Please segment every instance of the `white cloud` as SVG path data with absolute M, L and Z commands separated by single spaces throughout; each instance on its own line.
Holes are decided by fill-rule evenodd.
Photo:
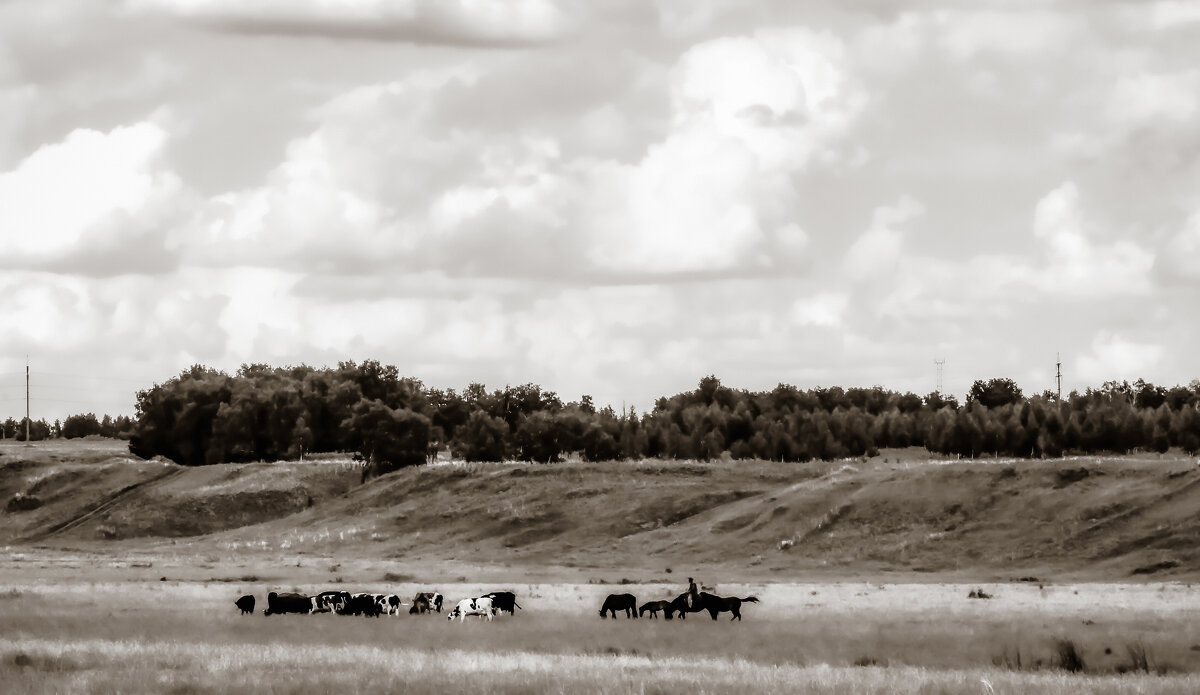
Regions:
M 1200 99 L 1196 96 L 1200 88 L 1200 71 L 1191 70 L 1185 72 L 1166 74 L 1143 73 L 1121 77 L 1113 87 L 1105 111 L 1106 118 L 1115 126 L 1122 129 L 1130 129 L 1167 124 L 1190 124 L 1196 116 Z
M 1164 353 L 1163 347 L 1157 344 L 1134 342 L 1126 339 L 1118 334 L 1105 331 L 1094 335 L 1090 353 L 1078 357 L 1077 372 L 1086 383 L 1098 384 L 1110 380 L 1133 380 L 1146 377 L 1158 364 Z
M 938 31 L 940 45 L 956 60 L 965 61 L 984 55 L 1033 58 L 1067 50 L 1083 32 L 1083 25 L 1073 15 L 1048 9 L 973 9 L 969 10 L 940 10 L 931 14 L 932 20 Z
M 1110 244 L 1097 243 L 1093 238 L 1095 225 L 1086 219 L 1081 208 L 1079 188 L 1069 180 L 1045 195 L 1036 206 L 1033 224 L 1034 235 L 1047 245 L 1046 270 L 1041 284 L 1046 292 L 1093 297 L 1134 293 L 1145 294 L 1150 290 L 1150 271 L 1154 263 L 1154 254 L 1131 241 L 1117 241 Z
M 672 132 L 635 165 L 600 163 L 593 168 L 586 188 L 597 192 L 582 214 L 592 240 L 590 258 L 600 267 L 617 270 L 669 272 L 728 269 L 762 261 L 760 251 L 777 229 L 787 229 L 798 200 L 790 177 L 819 162 L 838 161 L 840 140 L 865 104 L 865 96 L 845 73 L 842 43 L 830 36 L 802 30 L 762 32 L 749 37 L 712 40 L 691 48 L 680 59 L 671 75 Z M 785 232 L 785 241 L 798 241 L 794 232 Z
M 1186 221 L 1180 230 L 1172 236 L 1167 245 L 1166 252 L 1160 257 L 1160 261 L 1169 272 L 1176 277 L 1195 283 L 1200 283 L 1200 212 L 1195 212 Z
M 840 293 L 823 292 L 814 296 L 798 299 L 792 305 L 792 316 L 795 322 L 802 326 L 832 327 L 841 325 L 850 299 L 847 295 Z
M 40 147 L 10 171 L 0 175 L 0 209 L 4 210 L 4 219 L 7 261 L 27 265 L 66 263 L 87 249 L 99 249 L 114 257 L 105 257 L 110 272 L 137 262 L 135 256 L 152 252 L 144 245 L 162 244 L 163 230 L 157 226 L 175 213 L 183 188 L 177 176 L 162 166 L 160 160 L 168 134 L 158 125 L 148 121 L 117 128 L 107 133 L 86 129 L 74 130 L 61 142 Z M 120 251 L 125 251 L 130 258 L 119 258 Z
M 903 232 L 899 227 L 925 212 L 920 202 L 906 196 L 893 205 L 876 208 L 869 228 L 848 249 L 844 262 L 844 269 L 850 277 L 860 280 L 879 277 L 882 271 L 899 266 L 903 249 Z

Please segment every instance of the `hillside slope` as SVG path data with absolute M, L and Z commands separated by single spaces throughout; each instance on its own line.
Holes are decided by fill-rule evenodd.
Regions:
M 1082 578 L 1192 578 L 1200 574 L 1200 470 L 1187 458 L 1120 458 L 1001 462 L 935 462 L 910 451 L 865 461 L 802 464 L 754 463 L 680 463 L 447 465 L 406 469 L 359 486 L 357 468 L 343 464 L 235 464 L 189 469 L 153 462 L 0 460 L 0 493 L 6 501 L 20 491 L 40 498 L 38 509 L 0 512 L 0 542 L 54 546 L 147 548 L 167 538 L 188 538 L 190 546 L 220 551 L 302 552 L 335 556 L 448 560 L 468 557 L 476 562 L 661 571 L 670 566 L 723 565 L 770 577 L 791 578 L 809 573 L 938 572 L 1007 577 L 1069 574 Z

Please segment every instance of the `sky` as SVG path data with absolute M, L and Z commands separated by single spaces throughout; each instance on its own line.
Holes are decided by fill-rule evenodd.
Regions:
M 27 359 L 34 419 L 81 413 L 134 414 L 135 393 L 198 363 L 232 372 L 243 364 L 332 366 L 373 358 L 437 388 L 537 384 L 564 399 L 649 409 L 657 397 L 688 391 L 710 373 L 732 388 L 873 386 L 925 395 L 937 387 L 937 360 L 944 360 L 942 391 L 962 398 L 976 379 L 1012 378 L 1028 395 L 1055 388 L 1056 358 L 1062 362 L 1063 392 L 1140 378 L 1169 387 L 1200 376 L 1200 4 L 1184 0 L 912 0 L 394 0 L 4 0 L 0 16 L 0 417 L 23 417 Z

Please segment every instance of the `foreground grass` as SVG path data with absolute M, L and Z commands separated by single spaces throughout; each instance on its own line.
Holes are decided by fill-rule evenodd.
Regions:
M 308 692 L 466 692 L 513 693 L 536 692 L 607 693 L 647 692 L 666 693 L 976 693 L 1193 693 L 1200 689 L 1200 678 L 1190 675 L 1165 677 L 1144 675 L 1117 678 L 1050 673 L 1015 672 L 996 669 L 938 670 L 910 667 L 767 666 L 749 661 L 708 656 L 660 658 L 631 655 L 546 654 L 514 651 L 427 650 L 389 647 L 187 642 L 146 642 L 138 640 L 0 639 L 0 680 L 9 693 L 74 692 L 161 692 L 184 693 L 231 692 L 275 693 Z
M 1003 598 L 972 602 L 946 586 L 778 585 L 759 587 L 767 603 L 747 609 L 745 621 L 599 620 L 595 600 L 612 587 L 547 584 L 517 587 L 525 608 L 516 616 L 461 624 L 436 616 L 365 619 L 330 615 L 265 617 L 237 615 L 231 601 L 241 592 L 260 591 L 249 585 L 155 582 L 94 583 L 63 579 L 0 586 L 0 690 L 6 693 L 75 692 L 263 693 L 348 692 L 792 693 L 1200 693 L 1200 641 L 1191 590 L 1180 586 L 1164 592 L 1147 587 L 1062 589 L 1044 596 L 1036 587 L 1011 587 Z M 1082 673 L 1066 673 L 1055 664 L 1055 647 L 1062 638 L 1074 641 L 1086 666 Z M 1128 673 L 1130 643 L 1145 647 L 1150 672 Z M 441 585 L 448 596 L 472 595 L 479 586 Z

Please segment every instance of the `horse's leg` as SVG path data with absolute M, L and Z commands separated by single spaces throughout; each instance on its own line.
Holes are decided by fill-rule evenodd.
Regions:
M 715 608 L 709 608 L 710 615 L 713 621 L 716 621 L 718 618 L 719 609 Z

